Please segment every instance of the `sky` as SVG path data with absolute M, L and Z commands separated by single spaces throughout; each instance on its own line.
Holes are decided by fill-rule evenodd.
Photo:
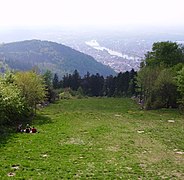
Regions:
M 40 26 L 38 27 L 51 26 L 105 26 L 128 26 L 126 25 L 139 26 L 184 26 L 184 0 L 0 0 L 0 28 L 11 27 L 33 27 Z

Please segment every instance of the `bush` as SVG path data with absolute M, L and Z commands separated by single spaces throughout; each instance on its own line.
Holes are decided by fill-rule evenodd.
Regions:
M 15 85 L 6 83 L 5 84 L 2 80 L 0 83 L 0 124 L 9 123 L 16 121 L 21 118 L 21 117 L 24 113 L 25 109 L 25 105 L 24 100 L 21 96 L 21 92 L 20 91 Z
M 69 91 L 65 91 L 61 93 L 60 92 L 59 97 L 61 99 L 72 99 L 73 97 L 70 93 Z

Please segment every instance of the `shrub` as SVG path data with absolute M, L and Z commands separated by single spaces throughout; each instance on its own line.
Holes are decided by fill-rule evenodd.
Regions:
M 0 122 L 1 124 L 6 123 L 10 123 L 14 121 L 17 121 L 24 113 L 25 109 L 25 105 L 24 100 L 21 96 L 21 92 L 20 91 L 16 86 L 12 84 L 8 84 L 1 81 L 0 84 Z

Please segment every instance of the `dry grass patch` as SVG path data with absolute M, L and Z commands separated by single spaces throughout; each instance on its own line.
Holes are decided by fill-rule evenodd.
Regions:
M 172 152 L 168 150 L 166 146 L 162 144 L 158 141 L 154 139 L 152 139 L 143 135 L 138 135 L 135 139 L 135 146 L 139 149 L 139 153 L 137 155 L 141 162 L 147 163 L 148 164 L 157 163 L 159 162 L 173 157 L 173 153 Z

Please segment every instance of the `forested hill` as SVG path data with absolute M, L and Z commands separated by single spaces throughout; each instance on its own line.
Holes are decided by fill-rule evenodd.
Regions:
M 48 69 L 57 74 L 61 76 L 67 73 L 72 73 L 76 69 L 82 76 L 88 72 L 92 74 L 100 73 L 100 74 L 105 76 L 113 74 L 114 76 L 115 72 L 109 66 L 105 66 L 98 62 L 92 57 L 88 55 L 84 54 L 69 47 L 54 42 L 37 40 L 29 40 L 25 41 L 3 44 L 0 45 L 0 67 L 2 72 L 3 67 L 7 66 L 12 69 L 19 70 L 27 70 L 31 69 L 36 66 L 43 72 Z

